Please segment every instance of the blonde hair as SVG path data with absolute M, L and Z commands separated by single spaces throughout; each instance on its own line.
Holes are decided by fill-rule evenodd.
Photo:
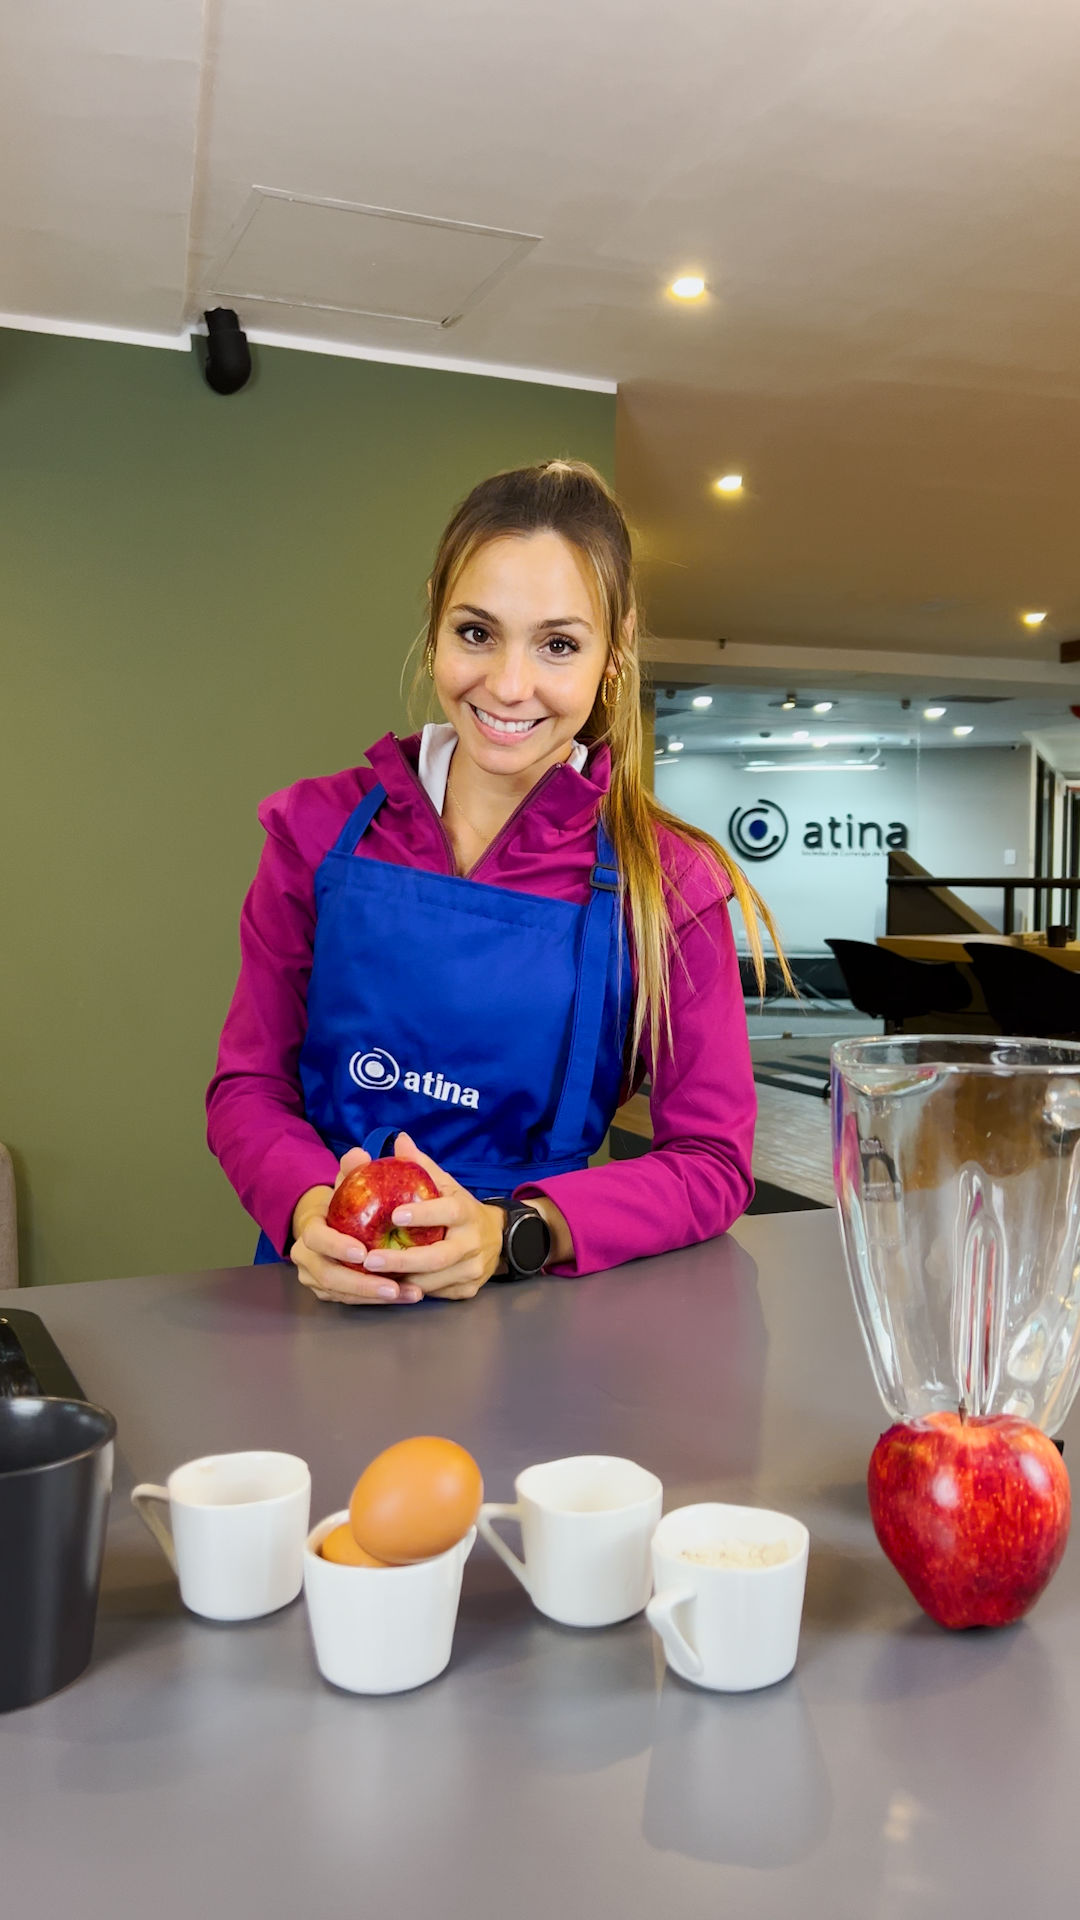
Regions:
M 562 459 L 497 474 L 478 484 L 456 510 L 441 538 L 431 574 L 429 618 L 415 685 L 431 670 L 444 609 L 458 577 L 477 552 L 493 539 L 550 531 L 560 534 L 587 561 L 603 612 L 613 676 L 602 677 L 582 738 L 591 743 L 606 742 L 611 752 L 611 780 L 601 813 L 617 857 L 637 966 L 637 987 L 632 1034 L 635 1054 L 647 1027 L 654 1060 L 663 1037 L 671 1048 L 670 969 L 675 940 L 667 893 L 682 898 L 672 877 L 663 872 L 658 835 L 660 826 L 704 856 L 719 881 L 727 880 L 742 912 L 759 992 L 765 993 L 765 962 L 758 922 L 763 921 L 777 953 L 784 981 L 794 990 L 770 910 L 718 840 L 663 808 L 644 784 L 639 622 L 630 534 L 621 508 L 600 473 L 584 462 Z

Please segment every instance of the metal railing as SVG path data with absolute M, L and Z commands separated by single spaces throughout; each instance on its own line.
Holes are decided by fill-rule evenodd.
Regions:
M 1080 877 L 1042 876 L 1003 880 L 998 876 L 988 877 L 888 874 L 887 887 L 950 888 L 958 888 L 1000 891 L 1004 895 L 1003 916 L 1003 933 L 1012 934 L 1015 930 L 1015 896 L 1018 891 L 1055 892 L 1071 896 L 1070 925 L 1076 925 L 1076 896 L 1080 894 Z

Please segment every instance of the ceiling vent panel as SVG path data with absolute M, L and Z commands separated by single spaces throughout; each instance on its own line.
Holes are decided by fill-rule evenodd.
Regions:
M 206 292 L 211 296 L 398 320 L 426 327 L 449 328 L 537 244 L 540 237 L 356 204 L 295 195 L 273 189 L 255 188 L 211 271 Z

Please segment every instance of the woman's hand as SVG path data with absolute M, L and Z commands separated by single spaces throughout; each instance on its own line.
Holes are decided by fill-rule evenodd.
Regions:
M 361 1148 L 350 1150 L 342 1159 L 334 1189 L 324 1185 L 312 1188 L 303 1194 L 294 1209 L 292 1226 L 295 1238 L 289 1254 L 302 1284 L 319 1298 L 344 1304 L 397 1305 L 415 1304 L 423 1298 L 423 1289 L 415 1284 L 364 1271 L 366 1248 L 357 1240 L 328 1228 L 326 1216 L 332 1194 L 345 1175 L 372 1158 Z
M 421 1293 L 448 1300 L 472 1298 L 496 1271 L 501 1263 L 504 1220 L 502 1208 L 482 1204 L 419 1149 L 407 1134 L 397 1134 L 394 1156 L 414 1161 L 425 1169 L 438 1189 L 438 1198 L 396 1208 L 392 1216 L 394 1226 L 444 1226 L 446 1238 L 432 1245 L 402 1249 L 382 1249 L 369 1252 L 364 1261 L 365 1274 L 382 1285 L 397 1280 L 403 1293 Z M 342 1162 L 343 1170 L 360 1163 L 351 1152 Z

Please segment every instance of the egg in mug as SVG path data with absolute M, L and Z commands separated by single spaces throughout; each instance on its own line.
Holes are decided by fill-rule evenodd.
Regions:
M 355 1485 L 350 1503 L 348 1528 L 338 1527 L 322 1544 L 323 1557 L 346 1564 L 396 1566 L 413 1564 L 445 1553 L 462 1540 L 475 1523 L 483 1498 L 483 1481 L 478 1466 L 465 1449 L 446 1439 L 429 1436 L 406 1439 L 387 1449 L 372 1461 Z M 348 1534 L 359 1552 L 353 1559 L 348 1541 L 337 1537 Z
M 355 1540 L 350 1527 L 346 1522 L 334 1528 L 322 1541 L 319 1550 L 323 1558 L 340 1565 L 384 1568 L 386 1563 L 366 1553 Z

